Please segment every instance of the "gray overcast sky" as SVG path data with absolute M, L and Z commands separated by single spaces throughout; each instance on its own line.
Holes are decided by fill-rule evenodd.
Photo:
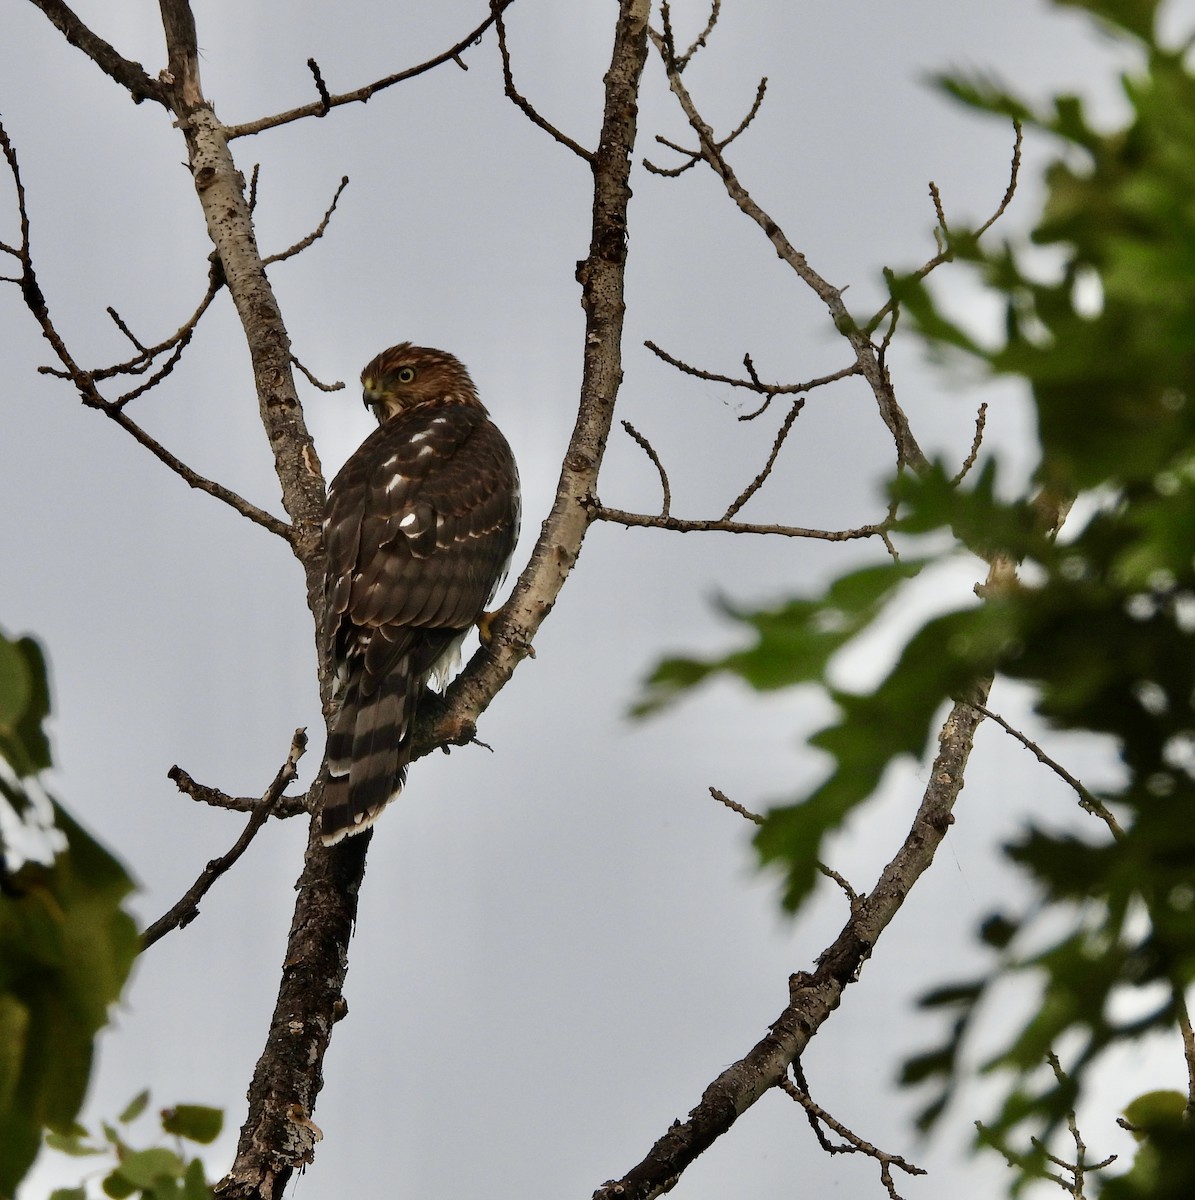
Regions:
M 733 636 L 710 610 L 715 594 L 755 602 L 805 589 L 880 548 L 596 528 L 530 660 L 485 716 L 479 735 L 493 747 L 424 758 L 374 838 L 346 991 L 351 1013 L 336 1029 L 315 1119 L 327 1136 L 294 1196 L 582 1196 L 628 1169 L 786 1004 L 788 973 L 807 966 L 844 919 L 843 901 L 829 888 L 795 925 L 778 917 L 773 884 L 755 873 L 748 826 L 707 799 L 711 783 L 754 809 L 793 795 L 822 769 L 800 740 L 828 716 L 812 693 L 759 698 L 722 682 L 647 725 L 623 718 L 649 665 L 665 650 L 710 651 Z M 316 733 L 302 778 L 309 781 L 321 748 L 311 629 L 299 569 L 281 543 L 184 484 L 38 368 L 49 355 L 12 287 L 0 290 L 0 347 L 9 366 L 2 398 L 0 623 L 44 639 L 54 668 L 56 791 L 136 872 L 140 920 L 155 919 L 235 837 L 242 819 L 185 802 L 164 777 L 172 762 L 227 792 L 262 792 L 300 724 Z M 353 107 L 233 144 L 242 170 L 261 163 L 257 221 L 263 250 L 281 250 L 316 225 L 342 174 L 352 180 L 326 236 L 303 256 L 270 269 L 299 358 L 321 379 L 347 381 L 344 393 L 302 393 L 328 476 L 370 429 L 354 381 L 379 348 L 407 339 L 456 352 L 515 449 L 525 484 L 520 569 L 551 499 L 580 379 L 582 316 L 573 270 L 588 246 L 589 172 L 504 100 L 490 35 L 464 59 Z M 685 77 L 709 120 L 730 130 L 767 74 L 768 101 L 731 158 L 742 180 L 858 312 L 881 295 L 880 268 L 914 266 L 933 254 L 930 178 L 956 222 L 983 219 L 1006 187 L 1011 133 L 956 108 L 924 83 L 934 70 L 991 67 L 1032 96 L 1070 86 L 1115 114 L 1108 47 L 1078 19 L 1031 0 L 851 0 L 839 4 L 727 0 L 716 36 Z M 127 354 L 103 308 L 112 304 L 145 342 L 172 332 L 203 293 L 210 247 L 174 129 L 156 105 L 134 106 L 24 0 L 4 0 L 0 111 L 22 161 L 42 289 L 77 359 L 94 366 Z M 763 463 L 782 414 L 745 426 L 731 389 L 680 377 L 641 347 L 645 337 L 711 370 L 734 374 L 748 350 L 765 378 L 804 379 L 844 366 L 844 351 L 819 310 L 705 170 L 668 181 L 635 169 L 622 414 L 650 438 L 670 469 L 676 515 L 717 517 Z M 912 1009 L 917 993 L 974 969 L 973 927 L 1018 886 L 996 850 L 1028 810 L 1049 823 L 1071 820 L 1072 800 L 998 731 L 984 728 L 950 840 L 806 1059 L 814 1097 L 864 1137 L 932 1169 L 900 1191 L 927 1200 L 998 1188 L 1003 1168 L 957 1153 L 983 1103 L 971 1095 L 940 1138 L 919 1147 L 906 1126 L 913 1102 L 892 1087 L 897 1063 L 940 1032 Z M 270 827 L 203 904 L 201 919 L 147 952 L 102 1052 L 88 1112 L 109 1117 L 146 1084 L 157 1101 L 223 1105 L 229 1132 L 206 1157 L 217 1173 L 227 1163 L 272 1006 L 305 833 L 296 821 Z M 242 122 L 313 98 L 305 60 L 314 54 L 332 91 L 346 90 L 439 53 L 482 19 L 483 0 L 389 5 L 196 3 L 206 91 L 224 121 Z M 221 295 L 168 384 L 135 404 L 132 415 L 192 466 L 277 513 L 277 491 L 233 311 Z M 812 397 L 772 479 L 743 516 L 841 528 L 876 518 L 891 447 L 868 394 L 852 382 Z M 769 1095 L 684 1177 L 678 1196 L 882 1195 L 872 1163 L 824 1157 L 790 1101 Z M 508 19 L 518 85 L 549 119 L 585 144 L 598 128 L 614 0 L 518 0 Z M 964 457 L 979 399 L 992 401 L 987 435 L 1015 473 L 1029 467 L 1025 398 L 930 368 L 910 340 L 892 354 L 897 391 L 926 450 Z M 925 768 L 909 764 L 839 837 L 828 860 L 863 890 L 896 848 L 924 787 Z M 75 8 L 121 51 L 156 73 L 164 61 L 156 5 L 89 2 Z M 1093 1151 L 1132 1153 L 1110 1121 L 1129 1086 L 1179 1084 L 1179 1066 L 1147 1047 L 1082 1117 Z M 600 497 L 618 508 L 658 510 L 655 470 L 615 426 Z M 652 135 L 688 140 L 655 60 L 644 82 L 639 156 L 671 161 Z M 1114 768 L 1094 745 L 1053 737 L 1052 748 L 1091 783 Z M 960 563 L 917 603 L 965 602 L 979 566 Z M 1033 142 L 1010 231 L 1030 221 L 1045 147 Z M 79 1177 L 79 1164 L 42 1162 L 23 1200 Z M 675 4 L 680 39 L 701 27 L 703 5 Z M 0 186 L 0 238 L 15 236 L 10 188 Z M 876 673 L 884 645 L 849 663 L 855 679 Z M 992 703 L 1022 717 L 1025 697 L 1005 688 Z M 1170 6 L 1175 28 L 1190 28 L 1192 3 Z

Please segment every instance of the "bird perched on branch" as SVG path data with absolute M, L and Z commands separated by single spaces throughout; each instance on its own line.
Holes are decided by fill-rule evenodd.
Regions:
M 518 470 L 507 442 L 488 415 L 464 366 L 452 354 L 402 343 L 379 354 L 363 371 L 364 401 L 380 422 L 329 485 L 325 522 L 327 634 L 335 667 L 338 708 L 327 743 L 328 781 L 320 819 L 322 840 L 329 845 L 369 827 L 404 784 L 418 699 L 431 680 L 441 686 L 458 661 L 460 645 L 469 628 L 478 622 L 506 571 L 518 533 L 520 509 Z

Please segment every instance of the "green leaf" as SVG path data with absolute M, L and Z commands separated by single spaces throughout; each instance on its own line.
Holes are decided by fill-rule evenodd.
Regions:
M 1180 1127 L 1183 1122 L 1188 1098 L 1182 1093 L 1174 1090 L 1164 1089 L 1145 1093 L 1132 1100 L 1124 1110 L 1124 1119 L 1132 1128 L 1133 1136 L 1139 1141 L 1160 1129 Z
M 74 1157 L 94 1156 L 104 1152 L 102 1148 L 95 1146 L 84 1140 L 87 1134 L 72 1133 L 64 1134 L 50 1132 L 45 1135 L 45 1144 L 49 1148 Z
M 184 1175 L 183 1184 L 184 1200 L 212 1200 L 212 1189 L 206 1182 L 202 1160 L 193 1159 L 188 1165 Z
M 150 1100 L 150 1093 L 149 1089 L 144 1089 L 132 1099 L 118 1117 L 118 1121 L 124 1124 L 132 1122 L 144 1112 Z
M 167 1133 L 179 1136 L 204 1144 L 212 1143 L 220 1134 L 223 1124 L 223 1110 L 211 1107 L 185 1104 L 164 1110 L 162 1114 L 162 1128 Z
M 159 1176 L 179 1180 L 183 1175 L 186 1166 L 175 1152 L 165 1148 L 156 1147 L 128 1154 L 112 1174 L 118 1176 L 135 1187 L 143 1189 L 152 1187 Z
M 105 1194 L 115 1200 L 121 1200 L 132 1195 L 140 1189 L 130 1181 L 118 1169 L 111 1172 L 102 1180 L 101 1187 Z
M 1060 5 L 1083 8 L 1102 18 L 1109 25 L 1134 35 L 1150 46 L 1154 44 L 1154 28 L 1159 0 L 1056 0 Z
M 875 619 L 897 588 L 917 574 L 922 565 L 921 559 L 868 566 L 836 580 L 822 597 L 793 600 L 776 609 L 759 611 L 741 610 L 723 604 L 722 613 L 754 634 L 753 645 L 722 657 L 705 661 L 680 658 L 667 659 L 657 665 L 632 713 L 641 716 L 660 709 L 716 672 L 732 673 L 757 690 L 771 690 L 820 679 L 830 658 Z
M 13 641 L 0 632 L 0 756 L 7 760 L 18 778 L 24 778 L 50 766 L 51 759 L 48 739 L 42 725 L 49 713 L 49 693 L 44 655 L 36 641 L 28 637 Z
M 51 1192 L 50 1196 L 50 1200 L 87 1200 L 87 1191 L 85 1187 L 79 1187 L 75 1188 L 58 1188 Z

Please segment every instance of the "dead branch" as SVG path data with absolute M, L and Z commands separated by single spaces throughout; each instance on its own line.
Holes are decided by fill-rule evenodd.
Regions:
M 209 862 L 191 887 L 170 910 L 146 929 L 141 936 L 141 951 L 145 950 L 172 930 L 183 928 L 199 915 L 198 904 L 218 879 L 230 869 L 242 855 L 258 832 L 272 814 L 286 786 L 296 778 L 298 761 L 306 750 L 307 738 L 305 729 L 296 729 L 287 758 L 255 808 L 241 835 L 227 853 Z
M 854 982 L 867 958 L 922 873 L 927 869 L 953 820 L 952 810 L 962 787 L 966 763 L 980 716 L 971 705 L 956 702 L 942 729 L 939 748 L 919 810 L 905 840 L 868 895 L 861 897 L 835 941 L 819 956 L 813 972 L 798 972 L 790 978 L 790 1001 L 758 1044 L 711 1082 L 685 1120 L 674 1122 L 641 1162 L 620 1179 L 607 1182 L 594 1193 L 594 1200 L 651 1200 L 669 1190 L 689 1164 L 732 1126 L 762 1095 L 785 1079 L 790 1067 L 838 1005 L 847 986 Z M 978 684 L 976 699 L 982 703 L 991 684 L 989 679 Z
M 810 1118 L 822 1146 L 829 1154 L 846 1153 L 858 1153 L 874 1159 L 879 1164 L 881 1180 L 891 1200 L 902 1200 L 895 1188 L 891 1170 L 894 1166 L 909 1175 L 926 1175 L 927 1171 L 909 1162 L 901 1156 L 882 1151 L 852 1131 L 815 1102 L 805 1089 L 786 1077 L 780 1083 L 781 1089 L 803 1108 Z M 829 1142 L 822 1134 L 820 1129 L 823 1125 L 843 1139 L 842 1143 L 836 1144 Z
M 976 417 L 975 430 L 970 451 L 959 470 L 951 481 L 952 486 L 958 486 L 965 478 L 977 461 L 979 452 L 982 445 L 986 422 L 988 403 L 984 402 L 980 404 Z
M 555 140 L 592 166 L 595 155 L 546 120 L 515 87 L 502 12 L 507 5 L 499 0 L 491 0 L 491 9 L 502 63 L 505 94 L 533 124 L 546 132 Z
M 652 29 L 651 38 L 664 63 L 670 86 L 698 139 L 701 156 L 721 179 L 729 196 L 744 214 L 759 226 L 779 256 L 825 305 L 836 328 L 851 346 L 859 371 L 871 387 L 881 415 L 894 440 L 899 465 L 921 469 L 927 462 L 895 397 L 890 380 L 879 362 L 868 332 L 857 325 L 842 299 L 842 291 L 829 283 L 810 265 L 804 254 L 792 245 L 777 222 L 756 202 L 728 164 L 710 127 L 703 119 L 680 77 L 674 51 L 663 35 Z
M 1031 1139 L 1032 1144 L 1041 1149 L 1049 1162 L 1067 1173 L 1069 1178 L 1052 1174 L 1048 1176 L 1076 1200 L 1085 1200 L 1086 1175 L 1104 1169 L 1116 1161 L 1118 1156 L 1113 1154 L 1096 1163 L 1087 1163 L 1087 1146 L 1078 1128 L 1075 1111 L 1067 1110 L 1067 1125 L 1075 1150 L 1074 1162 L 1069 1162 L 1047 1151 L 1035 1137 Z M 1045 1056 L 1059 1085 L 1065 1085 L 1068 1079 L 1056 1055 L 1051 1051 Z
M 169 108 L 167 89 L 163 82 L 151 78 L 140 64 L 124 58 L 108 43 L 87 27 L 67 5 L 58 0 L 32 0 L 59 30 L 70 44 L 81 50 L 103 71 L 129 92 L 135 103 L 140 103 L 146 99 L 152 99 Z
M 722 519 L 718 520 L 689 520 L 668 516 L 655 516 L 630 512 L 612 508 L 600 503 L 594 503 L 591 509 L 592 519 L 608 521 L 630 527 L 657 528 L 681 533 L 698 532 L 723 532 L 737 534 L 771 535 L 836 542 L 855 540 L 885 535 L 891 521 L 844 530 L 826 530 L 774 524 L 761 524 Z
M 0 123 L 0 147 L 7 162 L 16 192 L 21 238 L 20 246 L 0 245 L 1 249 L 19 262 L 21 271 L 20 277 L 3 277 L 0 281 L 14 283 L 20 288 L 24 301 L 65 369 L 41 368 L 44 372 L 69 380 L 76 388 L 84 405 L 99 410 L 121 427 L 191 486 L 219 499 L 250 520 L 293 544 L 293 528 L 225 487 L 198 474 L 175 456 L 129 418 L 121 409 L 129 396 L 110 402 L 98 391 L 94 374 L 83 369 L 74 359 L 54 324 L 44 295 L 37 280 L 32 254 L 25 194 L 17 156 L 4 127 Z M 197 321 L 206 305 L 202 305 L 191 321 Z M 176 335 L 183 344 L 190 334 Z M 135 390 L 134 394 L 144 391 L 145 387 Z
M 193 779 L 188 772 L 174 764 L 167 773 L 167 777 L 173 782 L 181 793 L 200 803 L 230 811 L 252 813 L 256 812 L 261 804 L 261 797 L 235 797 Z M 285 819 L 308 812 L 306 796 L 288 796 L 282 795 L 275 802 L 272 814 L 276 819 Z
M 200 320 L 207 311 L 223 284 L 223 278 L 212 277 L 204 296 L 193 313 L 176 331 L 163 341 L 153 346 L 144 346 L 133 333 L 114 308 L 110 306 L 106 310 L 113 321 L 139 352 L 134 358 L 103 368 L 93 369 L 90 374 L 93 380 L 102 380 L 119 376 L 143 374 L 160 355 L 184 346 L 189 342 Z M 118 403 L 122 405 L 128 402 L 131 396 L 119 398 Z M 56 370 L 47 373 L 60 375 Z
M 790 384 L 765 384 L 755 375 L 753 367 L 748 367 L 750 378 L 745 379 L 718 374 L 698 368 L 668 353 L 650 339 L 643 344 L 660 358 L 684 373 L 706 381 L 723 383 L 733 387 L 749 390 L 770 397 L 775 395 L 805 393 L 842 379 L 861 374 L 861 367 L 857 361 L 838 371 L 800 383 Z M 745 364 L 751 359 L 746 356 Z
M 294 527 L 253 504 L 226 487 L 195 472 L 126 415 L 121 409 L 103 402 L 96 404 L 84 396 L 84 403 L 98 408 L 193 488 L 220 500 L 254 523 L 294 545 L 296 536 Z
M 662 503 L 661 516 L 667 518 L 670 512 L 671 496 L 670 486 L 667 474 L 657 453 L 646 438 L 636 430 L 629 421 L 623 420 L 621 424 L 627 433 L 644 451 L 657 470 L 661 483 L 663 496 Z
M 683 71 L 690 61 L 699 50 L 704 48 L 716 24 L 720 14 L 721 0 L 712 0 L 710 14 L 705 27 L 683 55 L 677 56 L 678 70 Z
M 318 379 L 297 357 L 292 355 L 292 364 L 317 390 L 328 393 L 344 390 L 346 386 L 343 380 L 331 383 L 325 383 Z
M 649 172 L 666 177 L 675 178 L 702 160 L 702 152 L 684 147 L 658 134 L 655 140 L 685 157 L 686 161 L 681 166 L 674 168 L 664 168 L 645 159 L 643 164 Z M 722 151 L 739 137 L 750 125 L 758 114 L 765 96 L 767 87 L 767 78 L 763 77 L 757 87 L 756 95 L 748 112 L 731 133 L 717 143 L 718 150 Z M 665 16 L 668 10 L 666 4 L 664 8 Z
M 761 825 L 765 822 L 763 817 L 750 811 L 740 804 L 734 801 L 717 788 L 711 786 L 708 791 L 712 797 L 723 805 L 756 825 Z
M 935 211 L 935 239 L 938 244 L 938 252 L 911 275 L 914 280 L 923 279 L 942 264 L 953 260 L 954 253 L 949 244 L 949 232 L 939 191 L 931 181 L 929 188 Z M 1003 216 L 1014 197 L 1017 186 L 1022 155 L 1023 130 L 1020 122 L 1013 120 L 1014 144 L 1010 167 L 1009 181 L 1004 194 L 997 206 L 989 216 L 973 233 L 976 238 L 982 236 Z M 891 314 L 895 312 L 897 305 L 895 299 L 889 299 L 864 326 L 864 331 L 870 335 Z M 891 278 L 893 273 L 886 267 L 885 276 Z
M 752 496 L 761 488 L 771 473 L 783 445 L 797 417 L 804 406 L 805 401 L 804 397 L 800 397 L 793 403 L 778 432 L 768 458 L 763 468 L 731 504 L 724 514 L 722 520 L 730 522 Z
M 1079 798 L 1080 807 L 1103 821 L 1114 838 L 1121 841 L 1125 836 L 1123 830 L 1110 810 L 1077 779 L 1060 764 L 1042 750 L 1040 746 L 1014 727 L 1001 716 L 984 705 L 975 704 L 976 711 L 996 724 L 1032 753 L 1037 759 L 1071 787 Z
M 305 237 L 283 251 L 266 257 L 262 261 L 262 265 L 266 266 L 289 259 L 307 249 L 323 236 L 343 192 L 350 182 L 348 176 L 343 176 L 323 217 L 314 230 Z
M 463 67 L 460 56 L 465 50 L 479 43 L 483 35 L 495 19 L 492 13 L 463 38 L 445 51 L 424 62 L 345 93 L 331 95 L 326 87 L 319 89 L 322 78 L 315 69 L 320 97 L 318 101 L 249 122 L 223 127 L 226 140 L 252 135 L 307 117 L 323 117 L 333 108 L 347 104 L 368 102 L 376 93 L 425 73 L 451 60 Z M 500 11 L 505 11 L 515 0 L 497 0 Z

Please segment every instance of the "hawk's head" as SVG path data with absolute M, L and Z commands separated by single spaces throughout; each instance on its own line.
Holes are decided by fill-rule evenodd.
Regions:
M 372 409 L 379 422 L 421 406 L 448 403 L 480 405 L 476 390 L 463 364 L 454 356 L 443 351 L 403 343 L 383 351 L 364 368 L 361 378 L 365 405 Z

